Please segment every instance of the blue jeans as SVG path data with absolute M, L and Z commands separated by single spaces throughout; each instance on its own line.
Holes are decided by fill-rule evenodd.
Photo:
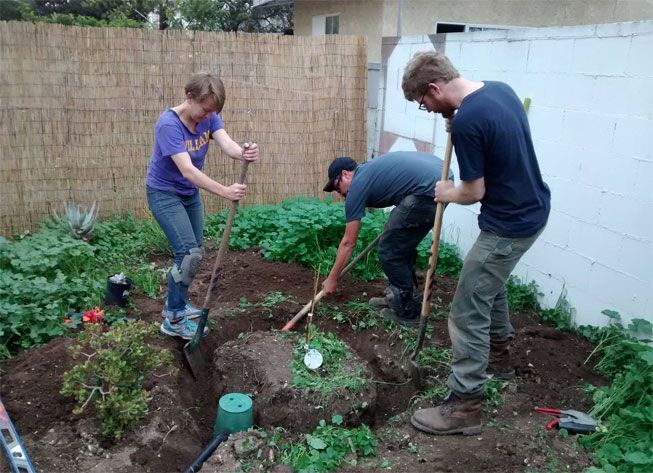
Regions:
M 202 247 L 204 222 L 203 207 L 198 189 L 192 196 L 182 196 L 171 192 L 158 190 L 147 186 L 147 199 L 149 208 L 165 234 L 172 249 L 175 263 L 180 266 L 185 255 L 193 248 Z M 183 310 L 188 300 L 188 286 L 181 282 L 176 282 L 169 272 L 167 280 L 168 286 L 167 304 L 168 310 L 173 312 Z

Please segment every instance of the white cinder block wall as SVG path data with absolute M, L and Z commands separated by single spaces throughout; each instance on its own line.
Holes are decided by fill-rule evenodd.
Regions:
M 604 325 L 608 320 L 600 312 L 605 309 L 617 310 L 625 321 L 635 318 L 653 319 L 653 21 L 614 24 L 449 34 L 442 47 L 463 76 L 475 80 L 501 80 L 511 85 L 520 98 L 531 97 L 529 119 L 541 170 L 552 191 L 552 210 L 547 228 L 536 244 L 524 257 L 513 274 L 526 281 L 535 280 L 541 289 L 543 306 L 552 307 L 563 294 L 574 308 L 577 324 Z M 391 149 L 415 149 L 414 139 L 434 144 L 434 152 L 442 157 L 446 136 L 441 118 L 418 111 L 416 104 L 404 100 L 400 80 L 406 63 L 416 51 L 435 49 L 428 36 L 401 38 L 385 63 L 385 95 L 383 103 L 383 131 L 398 136 Z M 458 245 L 465 255 L 478 235 L 477 217 L 480 206 L 448 206 L 444 224 L 445 239 Z

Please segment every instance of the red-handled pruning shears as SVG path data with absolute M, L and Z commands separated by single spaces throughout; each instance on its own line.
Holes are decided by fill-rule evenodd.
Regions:
M 556 418 L 547 424 L 545 428 L 549 430 L 555 427 L 565 429 L 571 433 L 591 433 L 595 431 L 597 424 L 596 420 L 591 417 L 587 414 L 583 412 L 575 410 L 564 410 L 552 408 L 535 407 L 535 411 L 555 416 Z

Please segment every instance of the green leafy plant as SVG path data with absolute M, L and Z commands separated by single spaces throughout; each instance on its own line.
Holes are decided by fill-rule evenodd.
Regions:
M 569 332 L 575 332 L 574 313 L 574 309 L 567 300 L 565 295 L 566 293 L 564 290 L 556 303 L 555 307 L 548 309 L 544 309 L 540 311 L 540 321 L 554 327 L 558 330 Z
M 367 457 L 375 455 L 378 441 L 369 427 L 364 424 L 359 427 L 348 429 L 342 427 L 343 420 L 341 415 L 334 415 L 330 424 L 322 419 L 314 432 L 305 435 L 301 441 L 294 443 L 281 445 L 281 463 L 292 465 L 297 473 L 318 473 L 334 471 L 345 463 L 354 466 L 358 463 L 358 457 Z
M 128 216 L 100 222 L 95 226 L 94 239 L 90 242 L 74 238 L 67 230 L 49 220 L 45 221 L 37 232 L 0 240 L 0 314 L 4 315 L 0 328 L 0 356 L 7 357 L 21 349 L 41 344 L 66 332 L 62 321 L 69 312 L 79 312 L 94 306 L 101 307 L 106 287 L 107 275 L 123 272 L 131 273 L 137 285 L 150 295 L 156 295 L 163 272 L 146 261 L 148 254 L 169 252 L 168 244 L 164 234 L 153 220 L 141 220 Z M 124 314 L 115 317 L 107 313 L 105 323 L 124 320 Z
M 515 276 L 510 275 L 506 283 L 508 304 L 512 312 L 522 312 L 528 310 L 533 310 L 537 311 L 540 309 L 540 305 L 538 301 L 538 287 L 535 281 L 524 284 Z
M 306 350 L 303 337 L 294 348 L 292 366 L 293 386 L 302 389 L 312 390 L 325 396 L 337 391 L 344 390 L 356 391 L 362 388 L 367 382 L 362 376 L 360 372 L 347 369 L 346 363 L 351 357 L 351 353 L 343 341 L 339 339 L 331 332 L 324 333 L 316 329 L 312 336 L 310 347 L 319 351 L 323 357 L 323 366 L 317 371 L 307 368 L 303 362 Z
M 160 367 L 166 368 L 170 374 L 175 371 L 172 365 L 172 356 L 168 350 L 159 350 L 147 344 L 147 339 L 157 333 L 156 325 L 148 325 L 143 322 L 114 326 L 103 333 L 101 325 L 86 325 L 80 336 L 79 342 L 71 346 L 70 352 L 73 359 L 80 362 L 64 374 L 61 394 L 74 397 L 77 403 L 73 413 L 78 414 L 84 411 L 87 406 L 93 406 L 101 425 L 102 434 L 109 439 L 117 440 L 134 427 L 146 413 L 149 399 L 148 394 L 142 387 L 144 381 Z
M 61 226 L 69 231 L 73 237 L 87 241 L 91 239 L 97 219 L 98 211 L 97 203 L 95 202 L 85 208 L 73 202 L 67 202 L 64 207 L 64 214 L 60 216 L 56 211 L 53 211 L 53 219 Z
M 345 224 L 343 202 L 323 201 L 313 198 L 301 197 L 287 200 L 277 205 L 255 206 L 243 209 L 234 222 L 230 247 L 234 249 L 245 249 L 259 246 L 263 255 L 267 260 L 299 263 L 313 269 L 321 268 L 322 274 L 326 274 L 330 269 L 335 259 L 338 245 L 344 233 Z M 373 241 L 382 231 L 389 214 L 381 210 L 368 211 L 361 223 L 357 245 L 353 257 Z M 441 241 L 439 253 L 438 273 L 446 275 L 457 275 L 462 267 L 462 261 L 455 246 Z M 352 270 L 352 274 L 366 280 L 370 280 L 384 276 L 378 261 L 376 249 L 372 249 Z M 223 232 L 226 219 L 226 211 L 206 217 L 205 235 L 217 239 Z M 431 239 L 426 237 L 418 247 L 417 267 L 427 268 Z
M 318 315 L 331 318 L 339 324 L 347 323 L 356 331 L 368 329 L 373 329 L 381 325 L 384 320 L 380 316 L 376 310 L 366 302 L 358 301 L 350 301 L 345 303 L 342 310 L 337 306 L 326 304 L 319 305 L 316 311 Z
M 271 318 L 273 315 L 272 309 L 279 304 L 285 302 L 294 302 L 295 300 L 294 296 L 285 294 L 279 291 L 275 291 L 266 294 L 261 302 L 258 304 L 262 309 L 263 314 Z
M 653 391 L 653 346 L 651 346 L 653 327 L 649 322 L 641 319 L 634 319 L 627 327 L 623 327 L 618 312 L 606 310 L 602 313 L 610 318 L 610 324 L 601 328 L 580 327 L 581 332 L 597 343 L 595 350 L 589 356 L 586 363 L 596 356 L 600 358 L 594 369 L 610 379 L 611 385 L 598 388 L 591 386 L 586 389 L 592 396 L 595 405 L 589 413 L 602 423 L 595 433 L 583 437 L 579 440 L 585 446 L 595 450 L 595 460 L 601 468 L 592 468 L 587 471 L 611 473 L 616 472 L 641 473 L 653 470 Z
M 13 240 L 6 240 L 0 247 L 0 314 L 4 315 L 0 328 L 0 343 L 3 354 L 14 353 L 20 349 L 47 342 L 51 338 L 64 334 L 63 318 L 71 310 L 76 311 L 99 305 L 103 294 L 104 282 L 89 278 L 96 252 L 94 248 L 86 242 L 74 238 L 62 229 L 49 224 L 43 226 L 39 232 Z

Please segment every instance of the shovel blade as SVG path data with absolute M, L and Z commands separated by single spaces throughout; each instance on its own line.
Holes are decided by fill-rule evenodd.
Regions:
M 184 354 L 186 361 L 195 380 L 198 380 L 206 370 L 206 363 L 204 359 L 203 355 L 200 349 L 199 345 L 195 347 L 190 346 L 192 342 L 188 342 L 183 348 Z
M 184 356 L 194 378 L 197 380 L 206 372 L 206 363 L 203 355 L 201 351 L 201 340 L 208 316 L 208 309 L 203 307 L 198 323 L 197 330 L 192 339 L 184 345 L 183 350 Z

